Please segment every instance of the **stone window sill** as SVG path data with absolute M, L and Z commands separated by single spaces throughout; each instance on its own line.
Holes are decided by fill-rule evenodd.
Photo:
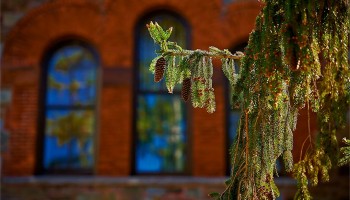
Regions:
M 224 186 L 224 181 L 229 177 L 202 177 L 180 176 L 141 176 L 119 177 L 93 176 L 52 176 L 45 175 L 41 176 L 36 176 L 14 177 L 2 177 L 2 183 L 9 184 L 54 184 L 52 185 L 61 184 L 76 184 L 81 185 L 88 184 L 86 185 L 95 184 L 106 184 L 138 186 L 143 185 L 177 185 L 182 184 L 189 185 L 187 184 L 213 185 Z M 275 179 L 278 186 L 291 186 L 296 184 L 295 180 L 288 177 L 279 177 Z

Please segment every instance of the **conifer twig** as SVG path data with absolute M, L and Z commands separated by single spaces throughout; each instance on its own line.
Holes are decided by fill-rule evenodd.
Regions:
M 178 56 L 182 57 L 191 55 L 196 54 L 206 57 L 208 57 L 220 59 L 231 59 L 238 60 L 245 56 L 242 52 L 237 51 L 237 52 L 233 54 L 228 50 L 227 49 L 221 50 L 215 47 L 209 47 L 209 51 L 202 50 L 196 49 L 198 50 L 190 50 L 184 49 L 175 42 L 169 41 L 167 40 L 169 39 L 173 29 L 172 27 L 165 31 L 157 22 L 153 23 L 154 22 L 150 22 L 150 23 L 146 25 L 149 31 L 149 32 L 155 43 L 159 44 L 160 48 L 161 48 L 159 52 L 161 55 Z
M 184 50 L 186 49 L 180 50 L 167 49 L 165 50 L 161 50 L 160 53 L 163 54 L 174 56 L 188 56 L 193 54 L 194 53 L 198 53 L 206 57 L 209 57 L 219 59 L 225 58 L 226 59 L 232 59 L 237 60 L 241 59 L 244 55 L 242 52 L 238 51 L 234 54 L 219 54 L 219 53 L 202 50 Z

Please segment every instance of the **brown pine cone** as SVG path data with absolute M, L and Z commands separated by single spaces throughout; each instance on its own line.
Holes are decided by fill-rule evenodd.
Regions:
M 166 63 L 166 59 L 165 61 L 164 57 L 160 57 L 157 61 L 156 63 L 154 77 L 154 81 L 157 82 L 161 81 L 164 75 Z
M 191 79 L 189 78 L 185 78 L 183 81 L 181 93 L 181 95 L 184 101 L 187 102 L 188 98 L 189 100 L 191 85 Z

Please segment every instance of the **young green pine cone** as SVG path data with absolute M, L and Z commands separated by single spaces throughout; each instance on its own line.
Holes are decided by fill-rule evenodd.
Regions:
M 191 79 L 189 78 L 185 78 L 183 81 L 181 93 L 181 95 L 184 101 L 187 102 L 188 99 L 190 94 L 191 86 Z
M 161 81 L 164 75 L 166 63 L 166 59 L 165 61 L 164 57 L 160 57 L 156 62 L 154 77 L 154 81 L 157 82 Z

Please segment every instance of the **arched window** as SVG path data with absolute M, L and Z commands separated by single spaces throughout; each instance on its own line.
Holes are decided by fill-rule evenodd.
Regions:
M 49 53 L 44 63 L 46 80 L 45 83 L 45 92 L 44 115 L 43 129 L 44 135 L 43 148 L 42 167 L 45 172 L 70 172 L 74 171 L 85 172 L 92 172 L 94 163 L 96 120 L 97 72 L 99 62 L 97 56 L 87 45 L 79 42 L 69 42 L 57 47 Z
M 174 90 L 174 94 L 168 94 L 163 80 L 159 83 L 154 83 L 154 78 L 152 74 L 149 70 L 149 65 L 152 59 L 156 57 L 155 51 L 157 46 L 150 36 L 145 25 L 151 21 L 155 21 L 165 28 L 174 27 L 172 36 L 169 40 L 174 41 L 184 47 L 188 47 L 188 30 L 182 20 L 172 15 L 165 13 L 161 13 L 144 19 L 138 25 L 136 32 L 136 54 L 137 62 L 135 94 L 135 113 L 136 117 L 135 128 L 135 148 L 134 173 L 139 174 L 161 174 L 178 173 L 182 174 L 187 172 L 188 156 L 188 149 L 187 145 L 188 141 L 186 117 L 186 104 L 181 100 L 180 93 L 180 86 Z

